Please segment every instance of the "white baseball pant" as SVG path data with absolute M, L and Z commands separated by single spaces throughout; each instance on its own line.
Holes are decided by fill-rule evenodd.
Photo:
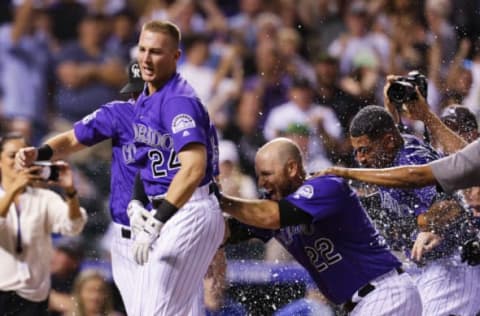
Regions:
M 422 304 L 419 292 L 410 276 L 406 273 L 399 274 L 395 269 L 369 282 L 376 288 L 373 291 L 361 299 L 349 315 L 356 316 L 374 315 L 377 316 L 422 316 Z
M 413 278 L 420 292 L 423 303 L 423 316 L 429 316 L 433 315 L 438 316 L 458 315 L 465 316 L 475 316 L 480 310 L 480 266 L 470 266 L 466 264 L 462 264 L 451 258 L 446 259 L 442 259 L 429 263 L 424 267 L 414 270 Z
M 137 264 L 134 260 L 131 253 L 132 245 L 133 241 L 129 227 L 114 223 L 112 225 L 113 235 L 110 248 L 113 279 L 120 293 L 127 313 L 127 315 L 140 315 L 140 310 L 138 292 L 134 286 L 137 281 L 139 272 L 142 267 Z
M 159 237 L 154 243 L 147 264 L 140 270 L 141 274 L 136 281 L 140 289 L 139 302 L 142 310 L 140 316 L 169 316 L 174 315 L 179 316 L 188 315 L 193 316 L 204 315 L 202 288 L 203 284 L 203 279 L 211 262 L 223 239 L 225 226 L 223 217 L 216 196 L 209 193 L 208 184 L 196 190 L 192 197 L 163 227 Z

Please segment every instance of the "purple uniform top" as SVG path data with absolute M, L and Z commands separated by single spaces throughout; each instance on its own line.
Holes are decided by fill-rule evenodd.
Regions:
M 134 114 L 134 106 L 133 101 L 125 102 L 119 102 L 115 101 L 102 106 L 98 109 L 85 117 L 81 120 L 75 123 L 74 128 L 75 135 L 78 141 L 84 145 L 91 146 L 108 139 L 112 140 L 111 184 L 110 187 L 110 207 L 112 220 L 117 223 L 129 226 L 129 220 L 126 211 L 127 206 L 131 198 L 134 180 L 137 170 L 133 165 L 136 150 L 133 141 L 133 137 L 132 122 Z
M 290 226 L 274 231 L 253 229 L 254 234 L 265 241 L 272 237 L 276 238 L 309 273 L 323 294 L 330 300 L 336 304 L 340 304 L 350 299 L 357 290 L 372 280 L 401 265 L 397 258 L 389 251 L 385 241 L 377 232 L 355 194 L 343 179 L 331 176 L 324 176 L 306 180 L 298 190 L 285 198 L 292 205 L 299 208 L 313 217 L 313 224 Z
M 417 220 L 417 216 L 427 211 L 436 200 L 447 197 L 443 194 L 438 192 L 435 186 L 428 186 L 417 189 L 401 189 L 395 188 L 379 187 L 381 209 L 388 214 L 383 215 L 381 225 L 388 228 L 390 232 L 385 234 L 388 243 L 395 249 L 404 251 L 408 257 L 412 247 L 418 233 Z M 441 158 L 441 155 L 430 146 L 412 135 L 402 134 L 404 145 L 398 152 L 391 166 L 414 165 L 425 164 Z M 455 251 L 456 247 L 458 247 L 458 242 L 454 242 L 457 246 L 453 247 L 451 242 L 444 241 L 442 246 L 437 247 L 431 252 L 425 255 L 426 260 L 433 259 L 446 256 Z M 451 235 L 455 238 L 455 234 Z
M 135 146 L 137 147 L 136 164 L 141 170 L 141 175 L 146 193 L 150 196 L 155 196 L 165 194 L 173 178 L 178 171 L 180 166 L 177 155 L 187 144 L 198 143 L 205 145 L 207 152 L 207 166 L 205 175 L 199 186 L 206 184 L 211 181 L 218 171 L 218 143 L 216 131 L 212 124 L 205 108 L 201 103 L 191 86 L 177 73 L 158 91 L 151 95 L 147 95 L 145 90 L 137 101 L 135 109 L 135 117 L 133 125 Z

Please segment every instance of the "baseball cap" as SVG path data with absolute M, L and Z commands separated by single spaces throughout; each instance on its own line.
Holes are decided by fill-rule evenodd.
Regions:
M 120 93 L 125 94 L 138 92 L 139 93 L 143 90 L 144 86 L 144 82 L 141 76 L 140 68 L 138 63 L 135 59 L 129 63 L 128 68 L 128 81 L 126 85 L 120 90 Z
M 312 83 L 305 77 L 298 76 L 293 78 L 291 86 L 293 87 L 291 88 L 300 88 L 311 89 L 312 87 Z
M 309 126 L 307 124 L 299 123 L 292 123 L 287 126 L 287 128 L 282 132 L 285 134 L 289 134 L 307 136 L 311 134 L 311 130 Z
M 468 108 L 458 105 L 453 105 L 444 109 L 441 116 L 441 119 L 447 126 L 455 131 L 463 131 L 467 132 L 473 130 L 478 130 L 478 124 L 475 116 Z

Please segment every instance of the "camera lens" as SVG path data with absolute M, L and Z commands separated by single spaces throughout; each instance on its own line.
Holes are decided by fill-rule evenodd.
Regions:
M 390 101 L 399 104 L 403 103 L 406 93 L 406 88 L 403 84 L 402 82 L 393 82 L 390 86 L 387 91 L 387 95 Z

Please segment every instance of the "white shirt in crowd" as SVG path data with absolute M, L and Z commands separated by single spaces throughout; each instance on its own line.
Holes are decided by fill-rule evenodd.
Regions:
M 28 187 L 24 193 L 19 196 L 19 208 L 12 203 L 5 218 L 0 216 L 0 260 L 1 264 L 0 275 L 0 291 L 15 291 L 17 295 L 30 301 L 39 302 L 47 299 L 50 288 L 50 263 L 53 250 L 51 234 L 58 233 L 71 236 L 80 234 L 87 220 L 87 215 L 85 210 L 81 207 L 81 217 L 74 220 L 69 220 L 69 211 L 67 203 L 55 192 L 45 189 Z M 16 253 L 19 230 L 21 235 L 22 253 Z M 0 197 L 4 195 L 4 191 L 0 187 Z

